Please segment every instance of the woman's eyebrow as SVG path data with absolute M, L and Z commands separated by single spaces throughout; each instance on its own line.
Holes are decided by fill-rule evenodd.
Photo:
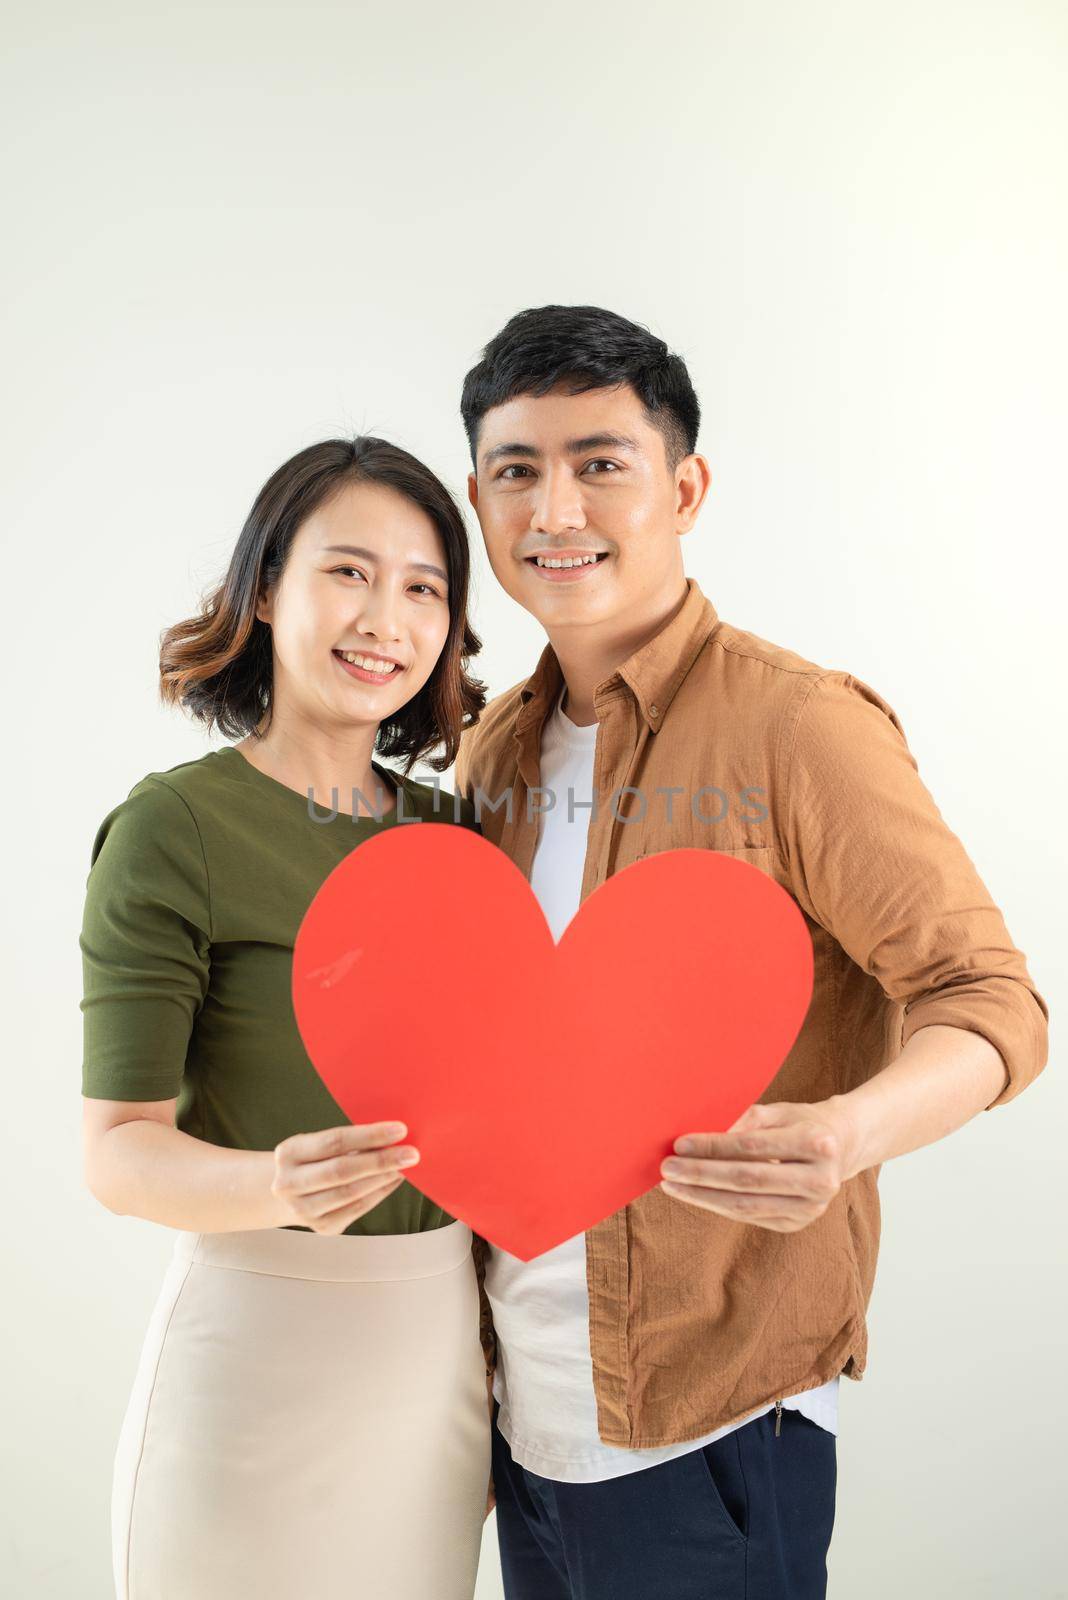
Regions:
M 374 552 L 366 548 L 347 545 L 330 545 L 322 548 L 323 553 L 340 553 L 352 555 L 373 563 L 377 563 L 379 557 Z M 446 572 L 438 566 L 428 563 L 408 563 L 409 570 L 424 571 L 432 574 L 447 582 L 449 577 Z

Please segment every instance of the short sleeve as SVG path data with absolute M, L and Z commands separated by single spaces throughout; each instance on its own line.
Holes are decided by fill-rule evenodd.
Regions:
M 80 938 L 83 972 L 83 1096 L 120 1100 L 158 1100 L 176 1098 L 181 1087 L 190 1035 L 207 992 L 210 969 L 211 916 L 208 876 L 199 830 L 185 799 L 165 781 L 149 776 L 100 825 L 93 845 Z
M 922 779 L 896 714 L 875 690 L 849 674 L 830 673 L 814 681 L 798 713 L 785 766 L 786 797 L 783 833 L 794 893 L 803 910 L 830 933 L 858 966 L 878 980 L 885 994 L 904 1007 L 903 1044 L 921 1027 L 938 1023 L 981 1033 L 1001 1053 L 1009 1080 L 988 1109 L 1011 1100 L 1035 1078 L 1046 1062 L 1048 1007 L 1029 976 L 1023 953 L 1013 943 L 1003 918 L 959 838 L 950 830 Z

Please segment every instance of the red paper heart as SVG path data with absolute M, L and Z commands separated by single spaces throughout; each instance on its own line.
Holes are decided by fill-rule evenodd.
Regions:
M 422 1160 L 410 1176 L 422 1192 L 491 1242 L 526 1260 L 592 1226 L 659 1183 L 661 1162 L 683 1131 L 726 1131 L 768 1086 L 798 1034 L 811 996 L 813 955 L 803 918 L 792 897 L 759 870 L 725 854 L 690 848 L 655 854 L 624 869 L 590 894 L 556 945 L 538 902 L 520 871 L 496 846 L 461 826 L 420 822 L 389 829 L 353 850 L 326 879 L 304 917 L 295 943 L 292 988 L 296 1019 L 307 1051 L 329 1091 L 353 1123 L 401 1119 Z

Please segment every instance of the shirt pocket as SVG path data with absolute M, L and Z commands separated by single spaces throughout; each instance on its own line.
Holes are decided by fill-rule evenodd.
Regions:
M 640 852 L 636 860 L 648 859 L 668 849 L 677 848 L 704 848 L 745 862 L 770 877 L 781 886 L 789 890 L 789 876 L 778 850 L 773 844 L 748 842 L 705 846 L 700 845 L 652 847 Z
M 785 866 L 776 847 L 772 844 L 766 842 L 711 847 L 720 853 L 745 862 L 770 877 L 783 887 L 788 887 L 788 878 Z

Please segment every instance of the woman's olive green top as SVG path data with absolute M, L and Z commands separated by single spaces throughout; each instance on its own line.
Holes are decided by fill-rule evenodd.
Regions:
M 343 1125 L 349 1121 L 319 1078 L 302 1044 L 291 1003 L 291 966 L 295 938 L 304 913 L 326 877 L 351 850 L 389 826 L 416 826 L 414 818 L 477 828 L 471 803 L 376 767 L 388 799 L 390 777 L 397 786 L 396 807 L 380 817 L 357 817 L 310 804 L 306 796 L 261 773 L 235 748 L 227 747 L 142 779 L 102 823 L 94 842 L 82 927 L 84 1052 L 82 1093 L 91 1098 L 145 1101 L 177 1098 L 176 1127 L 210 1143 L 235 1149 L 270 1150 L 289 1135 Z M 349 1226 L 347 1233 L 394 1234 L 432 1230 L 454 1220 L 406 1181 L 373 1210 Z

